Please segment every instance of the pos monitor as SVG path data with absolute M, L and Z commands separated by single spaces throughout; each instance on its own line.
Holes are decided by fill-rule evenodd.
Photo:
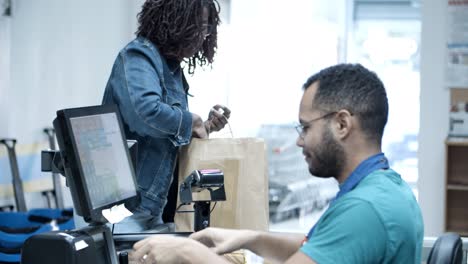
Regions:
M 56 133 L 68 186 L 70 187 L 73 201 L 77 214 L 82 216 L 87 223 L 100 224 L 108 222 L 102 215 L 102 210 L 110 208 L 115 205 L 124 203 L 129 204 L 134 204 L 137 197 L 135 174 L 123 132 L 123 127 L 116 106 L 112 105 L 106 105 L 67 109 L 57 111 L 57 116 L 53 123 Z

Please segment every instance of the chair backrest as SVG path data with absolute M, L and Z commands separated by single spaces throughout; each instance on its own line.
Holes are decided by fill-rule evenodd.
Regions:
M 459 235 L 455 233 L 445 233 L 438 238 L 432 248 L 428 257 L 427 264 L 458 264 L 462 263 L 462 241 Z

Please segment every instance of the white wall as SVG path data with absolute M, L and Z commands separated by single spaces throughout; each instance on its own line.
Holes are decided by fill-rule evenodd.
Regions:
M 419 152 L 418 156 L 419 160 L 419 201 L 422 209 L 425 225 L 425 235 L 438 236 L 444 231 L 444 213 L 445 197 L 444 192 L 445 178 L 445 148 L 444 141 L 447 135 L 448 131 L 449 93 L 444 84 L 444 74 L 445 62 L 444 57 L 446 33 L 446 19 L 447 1 L 435 0 L 424 0 L 422 4 L 421 68 L 420 115 Z
M 10 32 L 10 18 L 2 16 L 0 15 L 0 121 L 7 119 L 6 97 L 7 99 L 7 87 L 9 87 L 10 75 L 10 44 L 9 40 Z M 0 135 L 4 131 L 8 129 L 7 124 L 0 122 Z
M 20 172 L 27 192 L 43 190 L 52 187 L 50 173 L 40 173 L 40 150 L 48 147 L 46 138 L 41 129 L 51 125 L 57 109 L 100 104 L 103 92 L 115 58 L 119 50 L 134 37 L 136 26 L 136 15 L 143 0 L 134 1 L 122 0 L 79 0 L 14 0 L 11 18 L 0 17 L 0 138 L 13 137 L 18 140 L 17 153 Z M 5 148 L 0 146 L 0 199 L 11 200 L 11 190 L 8 183 L 12 181 Z M 26 198 L 29 207 L 43 207 L 36 194 L 28 194 Z
M 98 1 L 86 0 L 75 1 L 53 0 L 15 0 L 13 8 L 13 16 L 11 20 L 11 86 L 7 89 L 8 93 L 7 103 L 10 114 L 7 121 L 8 131 L 1 130 L 0 136 L 9 136 L 18 138 L 22 143 L 30 143 L 43 138 L 41 131 L 44 126 L 50 125 L 57 109 L 97 104 L 101 101 L 103 91 L 115 57 L 120 48 L 132 38 L 132 25 L 134 14 L 129 1 L 123 0 L 102 0 Z

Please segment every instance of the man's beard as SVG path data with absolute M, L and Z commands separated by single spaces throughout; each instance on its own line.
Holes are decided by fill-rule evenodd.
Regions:
M 317 163 L 315 167 L 310 166 L 309 171 L 312 175 L 323 178 L 338 177 L 342 171 L 344 166 L 345 158 L 345 153 L 343 148 L 333 137 L 333 135 L 330 129 L 326 129 L 323 134 L 321 143 L 311 151 Z

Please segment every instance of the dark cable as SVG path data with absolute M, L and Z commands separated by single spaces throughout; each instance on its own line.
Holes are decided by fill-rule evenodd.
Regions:
M 212 213 L 216 206 L 217 202 L 215 202 L 213 207 L 210 212 L 210 215 Z

